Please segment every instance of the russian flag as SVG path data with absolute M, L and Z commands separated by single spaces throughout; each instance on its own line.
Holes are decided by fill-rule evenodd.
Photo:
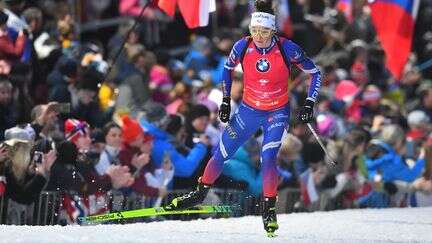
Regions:
M 293 35 L 292 24 L 290 16 L 289 0 L 280 0 L 279 4 L 278 19 L 278 28 L 280 32 L 281 32 L 287 37 L 291 38 Z
M 352 10 L 352 1 L 350 0 L 338 0 L 336 7 L 339 10 L 344 13 L 345 17 L 346 17 L 347 21 L 351 23 L 353 19 Z
M 392 74 L 396 79 L 400 79 L 402 76 L 404 68 L 410 54 L 416 16 L 418 11 L 420 0 L 369 0 L 370 4 L 372 21 L 376 29 L 377 35 L 386 54 L 386 65 Z
M 209 17 L 209 13 L 216 11 L 216 5 L 215 0 L 159 0 L 158 3 L 159 8 L 161 9 L 170 16 L 174 16 L 176 3 L 178 5 L 181 13 L 183 17 L 188 28 L 194 28 L 206 26 L 208 25 Z
M 304 206 L 308 207 L 310 203 L 312 203 L 318 200 L 319 198 L 313 179 L 312 172 L 310 168 L 303 172 L 300 176 L 300 189 L 303 200 Z

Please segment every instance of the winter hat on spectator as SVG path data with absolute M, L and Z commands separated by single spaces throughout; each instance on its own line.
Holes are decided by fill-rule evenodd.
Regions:
M 24 129 L 17 126 L 9 129 L 5 130 L 4 137 L 5 137 L 5 141 L 4 143 L 10 146 L 13 146 L 18 143 L 30 143 L 32 140 L 32 135 L 25 129 Z
M 427 134 L 424 128 L 426 128 L 424 126 L 428 124 L 430 120 L 426 113 L 420 110 L 416 110 L 409 113 L 407 119 L 408 125 L 410 128 L 406 135 L 407 139 L 411 139 L 416 140 L 425 139 L 427 136 Z
M 432 89 L 432 80 L 426 79 L 428 80 L 423 80 L 419 86 L 416 90 L 416 95 L 421 96 L 423 96 L 427 90 Z
M 191 121 L 192 121 L 200 117 L 206 116 L 208 117 L 210 116 L 210 112 L 208 108 L 205 105 L 199 104 L 192 106 L 188 115 L 188 120 Z
M 143 129 L 142 128 L 138 122 L 126 115 L 122 117 L 122 124 L 123 122 L 122 129 L 122 133 L 123 141 L 126 143 L 131 143 L 135 141 L 138 137 L 139 135 L 144 133 Z
M 183 118 L 180 116 L 175 114 L 171 114 L 170 117 L 170 121 L 167 126 L 166 131 L 172 135 L 173 135 L 177 134 L 179 130 L 180 130 L 184 123 Z
M 408 116 L 407 121 L 408 119 L 408 124 L 410 127 L 414 127 L 419 126 L 426 124 L 430 122 L 430 120 L 426 113 L 424 111 L 420 110 L 416 110 L 409 113 Z
M 336 120 L 332 115 L 328 114 L 319 114 L 316 119 L 318 131 L 321 135 L 330 137 L 335 135 L 337 131 L 337 127 Z
M 87 122 L 78 120 L 76 119 L 67 119 L 64 124 L 64 131 L 66 139 L 67 140 L 74 142 L 81 136 L 85 136 L 88 131 L 89 126 Z
M 377 86 L 373 85 L 368 85 L 365 90 L 362 96 L 362 99 L 365 101 L 376 101 L 380 99 L 381 99 L 382 95 L 380 90 Z
M 341 100 L 347 103 L 349 103 L 353 100 L 360 90 L 360 89 L 357 84 L 350 80 L 343 80 L 339 82 L 335 89 L 335 97 L 337 100 Z
M 168 69 L 160 65 L 156 65 L 152 67 L 150 73 L 150 84 L 160 88 L 169 87 L 171 90 L 172 86 L 172 81 L 168 73 Z
M 8 15 L 2 11 L 0 11 L 0 25 L 3 25 L 7 23 L 8 19 Z
M 78 66 L 77 61 L 74 59 L 66 57 L 61 57 L 63 58 L 60 58 L 57 64 L 58 69 L 60 72 L 62 74 L 68 77 L 72 77 L 76 75 Z

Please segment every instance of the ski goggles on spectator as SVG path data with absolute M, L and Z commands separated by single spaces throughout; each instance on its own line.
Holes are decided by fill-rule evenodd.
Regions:
M 273 31 L 272 30 L 267 28 L 257 27 L 254 26 L 249 28 L 251 36 L 255 37 L 260 36 L 263 38 L 269 38 L 273 33 Z

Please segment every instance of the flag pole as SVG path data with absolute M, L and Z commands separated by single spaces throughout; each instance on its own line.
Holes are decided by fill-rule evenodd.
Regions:
M 154 0 L 149 0 L 143 7 L 140 13 L 137 18 L 136 18 L 132 27 L 130 28 L 122 42 L 122 43 L 119 49 L 115 55 L 111 64 L 111 66 L 110 64 L 103 80 L 105 81 L 112 70 L 112 69 L 121 53 L 122 52 L 129 37 L 132 32 L 137 26 L 139 21 L 142 17 L 145 10 Z

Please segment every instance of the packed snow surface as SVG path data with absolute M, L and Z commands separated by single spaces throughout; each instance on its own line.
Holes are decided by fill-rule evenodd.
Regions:
M 69 226 L 64 227 L 58 226 L 0 226 L 0 243 L 20 242 L 24 243 L 57 242 L 69 242 L 73 243 L 84 242 L 94 243 L 140 242 L 172 243 L 183 242 L 221 242 L 225 243 L 232 242 L 356 242 L 432 242 L 432 208 L 395 208 L 391 209 L 366 209 L 334 211 L 330 212 L 298 213 L 277 216 L 280 228 L 277 232 L 278 238 L 267 238 L 262 227 L 261 217 L 251 216 L 239 218 L 211 219 L 206 219 L 190 221 L 168 221 L 119 225 Z

